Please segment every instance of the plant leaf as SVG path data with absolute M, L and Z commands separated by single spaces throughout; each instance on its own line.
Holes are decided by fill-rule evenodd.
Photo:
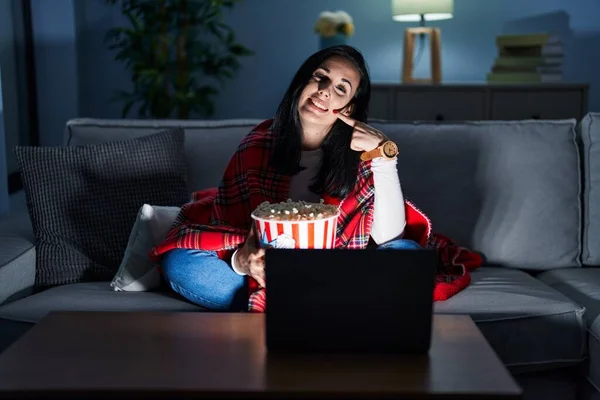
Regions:
M 236 43 L 229 46 L 229 51 L 233 54 L 237 56 L 248 56 L 253 55 L 253 52 L 251 51 L 247 48 L 240 44 Z
M 122 110 L 122 117 L 123 119 L 127 118 L 128 115 L 130 110 L 135 103 L 135 100 L 133 99 L 128 99 L 130 100 L 126 100 Z
M 223 85 L 234 77 L 241 66 L 240 58 L 255 54 L 236 40 L 235 31 L 224 20 L 224 9 L 233 7 L 241 0 L 104 0 L 106 4 L 119 5 L 121 12 L 127 20 L 126 24 L 108 30 L 104 37 L 104 45 L 115 52 L 113 57 L 129 71 L 133 87 L 131 92 L 119 91 L 114 94 L 115 101 L 121 102 L 124 118 L 136 105 L 138 117 L 168 118 L 173 115 L 188 118 L 191 111 L 204 115 L 213 115 L 215 111 L 215 98 Z

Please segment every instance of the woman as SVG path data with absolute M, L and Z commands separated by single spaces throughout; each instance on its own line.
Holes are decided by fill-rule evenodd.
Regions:
M 218 189 L 198 192 L 194 200 L 183 207 L 175 226 L 162 244 L 153 250 L 152 257 L 161 264 L 163 275 L 173 290 L 193 302 L 212 310 L 240 310 L 248 308 L 252 311 L 265 311 L 264 249 L 258 247 L 250 214 L 263 201 L 274 203 L 289 199 L 317 202 L 322 198 L 326 203 L 340 205 L 336 247 L 363 249 L 371 242 L 380 248 L 411 249 L 427 246 L 452 246 L 444 237 L 432 236 L 430 223 L 425 215 L 404 199 L 398 176 L 395 156 L 376 157 L 381 145 L 390 141 L 383 133 L 366 124 L 370 92 L 370 81 L 364 58 L 356 49 L 348 46 L 339 46 L 322 50 L 309 57 L 297 71 L 279 106 L 275 117 L 260 124 L 243 140 L 228 166 Z M 453 287 L 444 289 L 443 298 L 467 285 L 469 278 L 465 265 L 445 263 L 448 267 L 459 267 L 452 275 L 442 274 L 440 280 L 448 281 Z M 468 261 L 468 267 L 476 267 L 481 259 L 463 249 L 452 247 L 454 259 Z

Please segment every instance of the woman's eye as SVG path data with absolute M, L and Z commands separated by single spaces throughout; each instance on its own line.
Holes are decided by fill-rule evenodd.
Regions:
M 321 74 L 313 74 L 313 79 L 318 82 L 324 81 L 328 79 L 328 77 Z M 342 93 L 340 94 L 345 95 L 347 92 L 346 88 L 342 85 L 335 87 L 337 92 Z

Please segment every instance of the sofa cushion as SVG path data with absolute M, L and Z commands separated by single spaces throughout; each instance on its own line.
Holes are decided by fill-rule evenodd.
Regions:
M 100 143 L 108 141 L 132 138 L 146 135 L 150 132 L 157 132 L 162 130 L 180 127 L 185 130 L 186 163 L 188 168 L 188 180 L 191 190 L 198 190 L 210 187 L 216 187 L 219 183 L 226 166 L 241 141 L 251 130 L 255 126 L 264 120 L 246 120 L 200 121 L 174 120 L 116 120 L 94 119 L 74 119 L 67 122 L 65 142 L 71 146 L 75 145 Z
M 398 166 L 404 194 L 426 213 L 432 220 L 434 230 L 452 237 L 460 244 L 482 252 L 489 265 L 538 270 L 580 266 L 580 234 L 581 230 L 580 189 L 580 168 L 574 120 L 552 121 L 494 121 L 432 124 L 428 123 L 401 124 L 397 123 L 374 123 L 373 126 L 381 130 L 398 143 L 400 151 Z
M 184 132 L 179 128 L 138 138 L 114 141 L 100 144 L 69 147 L 53 147 L 17 146 L 15 151 L 19 165 L 36 238 L 37 263 L 36 276 L 36 286 L 41 287 L 96 280 L 110 280 L 117 271 L 127 245 L 129 235 L 139 209 L 145 203 L 163 206 L 180 206 L 190 199 L 186 167 L 183 161 L 184 147 Z
M 591 325 L 589 329 L 588 344 L 589 359 L 587 365 L 587 379 L 600 391 L 600 317 L 597 317 Z
M 134 312 L 152 311 L 156 312 L 175 311 L 202 311 L 202 308 L 186 301 L 181 297 L 169 291 L 139 292 L 116 292 L 110 286 L 110 282 L 91 282 L 72 284 L 55 287 L 0 307 L 0 319 L 21 322 L 37 323 L 47 314 L 52 311 L 76 311 L 93 312 L 97 311 Z
M 504 363 L 514 371 L 531 370 L 548 368 L 580 362 L 585 357 L 585 323 L 583 319 L 585 308 L 574 303 L 561 293 L 523 271 L 494 267 L 483 267 L 473 272 L 471 285 L 447 301 L 435 303 L 435 313 L 466 314 L 470 315 Z
M 587 365 L 587 376 L 591 383 L 597 387 L 600 387 L 600 268 L 576 268 L 544 272 L 537 278 L 563 293 L 577 303 L 586 308 L 585 318 L 588 326 L 588 349 L 589 359 Z
M 583 171 L 583 206 L 584 210 L 583 217 L 583 242 L 582 259 L 583 263 L 587 265 L 600 266 L 600 113 L 588 113 L 578 125 L 578 133 L 582 144 L 581 148 Z
M 538 279 L 563 293 L 578 304 L 586 308 L 585 318 L 587 322 L 589 335 L 588 338 L 588 347 L 589 359 L 587 367 L 588 378 L 596 387 L 600 388 L 600 268 L 575 268 L 569 269 L 544 272 L 538 276 Z
M 160 286 L 161 280 L 160 274 L 155 264 L 148 256 L 154 246 L 159 245 L 165 238 L 172 226 L 180 211 L 180 207 L 164 207 L 145 204 L 139 210 L 137 218 L 131 231 L 128 244 L 122 261 L 117 273 L 113 278 L 110 285 L 116 291 L 145 291 L 152 290 Z
M 574 302 L 585 308 L 586 311 L 584 316 L 588 326 L 592 324 L 600 314 L 600 268 L 572 268 L 560 270 L 542 272 L 536 278 L 565 295 Z

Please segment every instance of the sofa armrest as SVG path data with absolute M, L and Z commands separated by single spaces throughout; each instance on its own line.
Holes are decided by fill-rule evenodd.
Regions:
M 0 235 L 11 235 L 20 236 L 26 239 L 32 243 L 36 243 L 35 236 L 30 217 L 25 201 L 24 196 L 20 193 L 12 197 L 10 201 L 16 203 L 11 205 L 10 211 L 0 215 Z
M 7 303 L 27 296 L 33 294 L 35 278 L 36 262 L 36 250 L 34 244 L 29 240 L 21 236 L 6 234 L 0 234 L 0 304 Z

